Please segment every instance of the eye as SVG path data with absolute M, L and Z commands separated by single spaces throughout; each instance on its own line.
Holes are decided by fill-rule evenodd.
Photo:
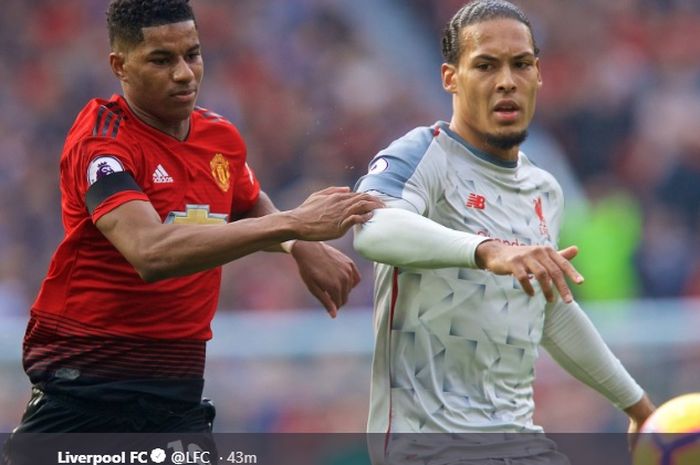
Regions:
M 169 59 L 165 58 L 153 58 L 149 60 L 153 64 L 161 66 L 166 65 L 169 63 Z
M 531 62 L 527 61 L 520 61 L 516 63 L 516 67 L 520 69 L 527 69 L 533 66 L 533 65 Z
M 187 57 L 190 61 L 193 61 L 197 59 L 201 54 L 200 52 L 192 52 L 188 54 Z
M 493 69 L 493 65 L 490 63 L 479 63 L 475 65 L 475 68 L 481 71 L 488 71 L 492 69 Z

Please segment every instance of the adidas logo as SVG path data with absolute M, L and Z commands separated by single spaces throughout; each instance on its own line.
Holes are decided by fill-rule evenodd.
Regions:
M 158 164 L 155 170 L 152 175 L 154 183 L 173 183 L 174 181 L 172 177 L 166 171 L 161 164 Z

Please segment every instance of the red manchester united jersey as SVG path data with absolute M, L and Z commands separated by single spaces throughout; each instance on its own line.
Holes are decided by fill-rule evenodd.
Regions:
M 259 184 L 246 162 L 246 148 L 237 128 L 217 114 L 198 108 L 193 112 L 188 137 L 181 141 L 143 123 L 131 111 L 122 96 L 113 96 L 109 101 L 94 99 L 81 111 L 67 137 L 60 163 L 60 184 L 62 195 L 62 216 L 65 235 L 52 259 L 48 273 L 32 309 L 32 316 L 25 340 L 25 368 L 32 378 L 76 377 L 121 379 L 201 377 L 203 370 L 204 342 L 211 337 L 210 325 L 218 299 L 221 269 L 217 268 L 186 276 L 147 284 L 95 226 L 97 219 L 124 203 L 135 200 L 151 201 L 163 222 L 199 225 L 227 222 L 231 217 L 249 210 L 258 200 Z M 92 184 L 117 173 L 129 174 L 137 184 L 132 190 L 121 190 L 100 199 L 97 205 L 87 206 L 85 197 Z

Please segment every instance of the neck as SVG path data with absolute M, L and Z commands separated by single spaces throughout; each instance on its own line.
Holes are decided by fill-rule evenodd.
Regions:
M 492 156 L 507 162 L 513 162 L 518 160 L 519 150 L 519 144 L 506 148 L 500 147 L 489 141 L 491 137 L 475 130 L 467 123 L 457 118 L 453 115 L 448 127 L 472 146 Z
M 136 105 L 125 96 L 125 98 L 130 109 L 138 119 L 144 123 L 181 141 L 185 139 L 189 133 L 190 125 L 190 117 L 184 120 L 172 122 L 160 119 Z

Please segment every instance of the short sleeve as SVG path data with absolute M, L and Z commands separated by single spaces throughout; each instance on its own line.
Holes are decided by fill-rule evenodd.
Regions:
M 129 173 L 132 182 L 124 183 L 122 188 L 115 188 L 111 195 L 105 197 L 91 209 L 92 222 L 95 222 L 104 215 L 124 203 L 133 200 L 149 200 L 147 196 L 136 183 L 138 176 L 138 165 L 135 154 L 127 147 L 115 139 L 107 138 L 88 138 L 75 146 L 68 160 L 69 165 L 64 168 L 71 172 L 72 182 L 62 186 L 69 191 L 75 202 L 88 212 L 87 195 L 92 186 L 98 183 L 104 183 L 105 178 L 120 173 Z
M 238 172 L 234 184 L 234 196 L 232 204 L 232 216 L 236 216 L 245 213 L 255 206 L 258 200 L 260 192 L 260 184 L 253 171 L 246 162 Z
M 417 213 L 424 214 L 430 202 L 430 189 L 422 170 L 425 166 L 423 162 L 434 137 L 430 128 L 418 128 L 395 142 L 375 156 L 369 166 L 368 173 L 357 181 L 355 188 L 356 192 L 376 192 L 393 198 L 400 199 L 410 204 Z

